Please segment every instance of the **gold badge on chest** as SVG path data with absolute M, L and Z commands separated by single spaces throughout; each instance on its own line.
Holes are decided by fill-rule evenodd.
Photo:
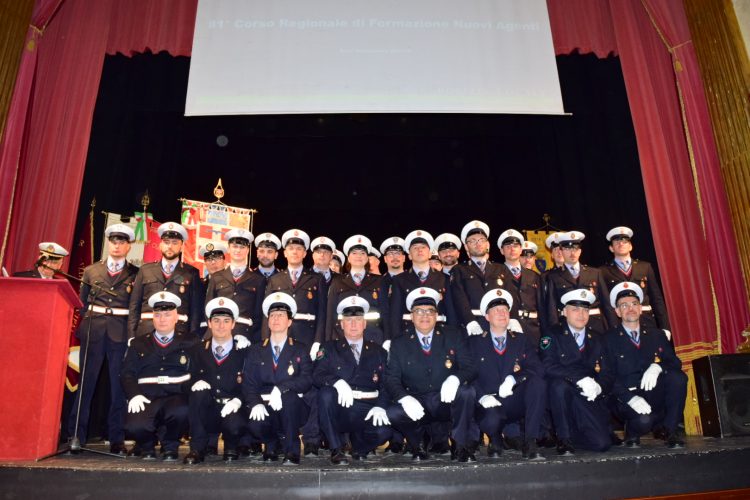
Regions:
M 185 365 L 187 363 L 187 359 L 185 355 L 182 355 L 179 361 L 181 365 Z
M 288 375 L 292 376 L 293 375 L 295 371 L 293 366 L 294 365 L 290 364 L 288 369 L 287 371 Z
M 448 369 L 451 369 L 453 365 L 452 361 L 450 359 L 446 359 L 445 363 L 445 367 Z

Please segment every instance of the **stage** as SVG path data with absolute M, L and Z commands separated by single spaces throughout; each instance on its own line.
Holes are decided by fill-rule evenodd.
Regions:
M 552 448 L 544 450 L 548 461 L 530 463 L 522 460 L 519 452 L 506 450 L 500 459 L 487 459 L 484 447 L 477 454 L 478 462 L 471 464 L 456 464 L 447 456 L 439 456 L 415 465 L 408 455 L 377 454 L 362 465 L 332 466 L 325 451 L 318 457 L 304 457 L 299 467 L 263 464 L 259 459 L 243 459 L 228 465 L 218 456 L 208 457 L 204 463 L 191 467 L 178 463 L 147 462 L 137 458 L 117 459 L 86 453 L 75 456 L 62 456 L 39 462 L 0 462 L 0 497 L 5 498 L 157 498 L 161 499 L 277 497 L 294 498 L 457 498 L 463 495 L 481 496 L 482 500 L 505 498 L 543 499 L 624 498 L 750 488 L 750 437 L 721 439 L 694 437 L 687 439 L 684 449 L 668 450 L 661 441 L 643 439 L 641 449 L 614 448 L 603 454 L 578 451 L 574 457 L 558 457 Z M 187 447 L 181 447 L 180 460 L 187 452 Z M 106 446 L 93 444 L 94 448 L 104 450 Z

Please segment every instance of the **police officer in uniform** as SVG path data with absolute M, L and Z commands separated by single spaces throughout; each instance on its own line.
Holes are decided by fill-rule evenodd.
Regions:
M 282 292 L 276 292 L 266 297 L 262 305 L 270 330 L 270 336 L 261 343 L 251 346 L 245 365 L 242 384 L 245 405 L 249 409 L 250 432 L 265 445 L 263 462 L 278 462 L 278 453 L 284 453 L 283 465 L 300 465 L 300 450 L 299 429 L 307 419 L 307 407 L 300 396 L 308 391 L 312 384 L 312 363 L 309 357 L 309 347 L 298 344 L 289 334 L 298 305 L 291 296 Z
M 324 236 L 320 236 L 311 241 L 310 247 L 312 252 L 313 264 L 311 271 L 320 274 L 323 278 L 324 288 L 321 292 L 327 296 L 327 289 L 330 284 L 335 273 L 331 269 L 330 264 L 333 257 L 333 253 L 336 249 L 335 243 L 331 239 Z
M 393 340 L 386 370 L 385 386 L 393 401 L 397 401 L 386 410 L 393 427 L 405 435 L 413 460 L 418 461 L 430 458 L 422 443 L 424 435 L 432 421 L 451 421 L 450 435 L 458 462 L 475 461 L 474 452 L 477 444 L 470 442 L 469 432 L 474 413 L 475 391 L 471 383 L 476 376 L 476 366 L 463 336 L 453 328 L 436 326 L 437 310 L 440 294 L 435 290 L 424 286 L 414 290 L 406 297 L 407 308 L 411 311 L 414 327 L 405 334 Z M 432 436 L 433 441 L 440 442 L 444 436 Z
M 168 291 L 180 298 L 180 305 L 177 310 L 178 318 L 176 330 L 181 333 L 192 333 L 196 336 L 200 335 L 200 324 L 203 318 L 204 291 L 198 270 L 194 267 L 183 262 L 180 257 L 184 242 L 189 237 L 184 227 L 174 222 L 167 222 L 160 225 L 158 232 L 161 239 L 160 247 L 162 254 L 162 260 L 144 264 L 140 269 L 134 282 L 129 304 L 128 330 L 130 336 L 141 336 L 151 331 L 153 314 L 148 304 L 148 299 L 158 291 Z
M 452 300 L 449 287 L 450 282 L 448 276 L 441 272 L 431 269 L 429 262 L 434 241 L 432 237 L 428 232 L 421 230 L 415 230 L 408 234 L 404 241 L 412 264 L 412 269 L 393 278 L 392 290 L 389 304 L 391 323 L 390 330 L 392 338 L 397 338 L 414 325 L 406 305 L 406 297 L 414 290 L 421 287 L 427 287 L 436 290 L 440 295 L 441 299 L 438 305 L 438 314 L 437 321 L 439 325 L 448 324 L 456 324 Z
M 677 426 L 683 414 L 687 389 L 687 377 L 681 367 L 681 363 L 664 331 L 648 327 L 641 322 L 642 314 L 643 289 L 635 282 L 623 282 L 616 285 L 610 293 L 611 303 L 621 321 L 620 325 L 610 330 L 605 337 L 609 356 L 613 363 L 614 377 L 610 406 L 616 417 L 625 423 L 625 444 L 629 447 L 639 447 L 641 436 L 657 428 L 664 429 L 666 436 L 666 443 L 669 448 L 681 448 L 684 444 L 677 434 Z
M 391 287 L 394 277 L 404 272 L 404 265 L 406 256 L 406 252 L 403 239 L 397 236 L 393 236 L 388 238 L 381 243 L 380 250 L 386 263 L 387 267 L 386 273 L 382 275 L 383 283 L 383 288 L 387 290 L 387 296 L 390 301 Z
M 196 345 L 192 351 L 191 380 L 192 384 L 189 396 L 189 418 L 191 435 L 190 452 L 182 461 L 186 464 L 196 464 L 204 461 L 211 434 L 221 432 L 224 442 L 223 460 L 228 461 L 238 460 L 239 455 L 237 449 L 240 438 L 247 425 L 248 413 L 242 402 L 243 397 L 241 387 L 246 352 L 241 350 L 232 334 L 236 319 L 239 315 L 239 308 L 231 298 L 218 297 L 209 301 L 205 308 L 211 334 L 211 338 Z
M 474 384 L 477 400 L 476 417 L 480 430 L 489 436 L 488 457 L 498 458 L 502 451 L 501 435 L 506 424 L 515 421 L 525 420 L 525 437 L 522 448 L 523 458 L 531 460 L 545 460 L 537 448 L 536 440 L 542 437 L 542 420 L 546 405 L 547 391 L 543 368 L 536 351 L 536 345 L 527 334 L 514 332 L 508 329 L 513 302 L 511 294 L 502 288 L 486 292 L 480 304 L 480 309 L 485 315 L 490 327 L 489 332 L 469 338 L 469 347 L 478 366 Z
M 461 240 L 455 235 L 451 233 L 441 233 L 435 240 L 434 246 L 442 265 L 442 272 L 450 277 L 450 275 L 453 269 L 458 263 L 459 257 L 460 256 Z
M 281 241 L 273 234 L 269 232 L 259 234 L 255 239 L 256 255 L 259 265 L 253 272 L 262 276 L 267 280 L 272 276 L 278 273 L 279 269 L 275 266 L 275 262 L 278 256 L 278 251 L 281 247 Z
M 620 226 L 612 229 L 607 233 L 606 238 L 610 242 L 609 249 L 613 255 L 613 259 L 600 268 L 602 274 L 609 289 L 626 280 L 640 285 L 643 296 L 641 308 L 642 312 L 640 320 L 644 327 L 649 328 L 670 329 L 669 320 L 662 292 L 653 269 L 650 263 L 631 258 L 633 232 L 629 227 Z
M 162 428 L 163 460 L 175 462 L 178 458 L 179 439 L 187 429 L 188 419 L 188 393 L 190 386 L 191 352 L 198 339 L 194 335 L 177 330 L 180 297 L 167 291 L 160 291 L 148 298 L 148 306 L 153 312 L 152 331 L 135 338 L 127 349 L 120 376 L 121 383 L 128 401 L 128 413 L 125 419 L 126 434 L 135 439 L 136 445 L 132 452 L 146 460 L 156 460 L 155 446 L 157 430 Z
M 340 250 L 336 249 L 333 254 L 330 264 L 330 268 L 334 273 L 339 274 L 343 272 L 343 266 L 346 260 L 343 254 Z
M 55 271 L 59 270 L 62 266 L 63 258 L 68 255 L 68 251 L 57 243 L 53 242 L 43 242 L 38 245 L 39 251 L 39 256 L 32 269 L 27 271 L 16 272 L 12 276 L 17 277 L 48 279 L 54 279 L 55 275 Z
M 222 242 L 210 242 L 203 246 L 199 249 L 199 253 L 204 261 L 206 273 L 203 279 L 204 286 L 208 286 L 211 276 L 220 271 L 228 267 L 225 257 L 228 252 L 227 246 Z
M 313 375 L 314 384 L 318 387 L 318 407 L 320 426 L 331 449 L 331 463 L 335 465 L 348 465 L 348 458 L 344 455 L 341 433 L 349 433 L 352 444 L 352 459 L 356 461 L 364 460 L 367 454 L 390 438 L 391 433 L 385 408 L 389 401 L 383 387 L 384 374 L 387 360 L 387 352 L 376 343 L 364 341 L 365 317 L 370 304 L 364 299 L 355 295 L 341 300 L 337 307 L 337 313 L 342 316 L 343 338 L 323 343 L 317 354 Z
M 348 258 L 350 269 L 348 273 L 335 276 L 328 293 L 328 307 L 325 334 L 325 340 L 332 340 L 343 337 L 337 321 L 336 306 L 345 298 L 356 295 L 361 297 L 369 303 L 369 310 L 365 317 L 367 324 L 365 331 L 365 339 L 387 347 L 390 343 L 386 343 L 390 337 L 387 327 L 388 309 L 387 289 L 384 284 L 382 276 L 374 274 L 368 271 L 368 252 L 371 247 L 370 239 L 362 235 L 353 235 L 344 242 L 343 249 Z
M 586 288 L 569 290 L 560 300 L 564 304 L 563 321 L 551 327 L 540 340 L 540 355 L 545 371 L 548 387 L 549 404 L 558 440 L 557 452 L 561 455 L 573 455 L 576 447 L 596 451 L 606 451 L 612 443 L 611 435 L 610 416 L 606 403 L 606 397 L 612 385 L 612 361 L 608 359 L 603 337 L 588 326 L 590 306 L 598 299 Z
M 538 247 L 535 242 L 530 241 L 526 240 L 522 243 L 520 259 L 521 266 L 537 273 L 539 272 L 536 266 L 536 255 L 538 251 Z
M 609 303 L 609 290 L 599 269 L 585 265 L 580 263 L 581 243 L 585 237 L 583 233 L 575 231 L 560 233 L 559 240 L 564 260 L 564 265 L 550 271 L 547 278 L 547 321 L 549 325 L 556 325 L 560 320 L 561 297 L 571 290 L 581 288 L 587 288 L 592 293 L 596 300 L 591 304 L 589 311 L 590 319 L 587 326 L 598 333 L 604 333 L 610 325 L 616 325 L 616 317 Z
M 106 259 L 86 267 L 83 274 L 80 290 L 80 299 L 84 306 L 81 311 L 81 321 L 75 335 L 81 342 L 80 360 L 85 363 L 82 379 L 68 421 L 68 434 L 73 435 L 78 421 L 78 434 L 82 443 L 86 443 L 91 404 L 105 357 L 109 368 L 110 391 L 110 403 L 108 417 L 108 435 L 111 453 L 126 454 L 124 443 L 124 420 L 126 408 L 126 400 L 119 378 L 128 339 L 127 323 L 129 298 L 138 269 L 125 259 L 136 236 L 131 228 L 123 224 L 113 224 L 105 229 L 108 255 Z
M 546 301 L 548 286 L 547 280 L 551 271 L 564 265 L 564 260 L 561 247 L 560 246 L 560 237 L 563 232 L 553 232 L 546 237 L 545 244 L 549 251 L 553 262 L 551 268 L 544 271 L 541 274 L 545 303 Z
M 540 313 L 542 309 L 542 286 L 541 279 L 537 273 L 523 267 L 520 260 L 522 246 L 525 242 L 522 234 L 514 229 L 508 229 L 501 234 L 497 243 L 505 259 L 504 267 L 500 271 L 499 278 L 502 282 L 499 286 L 509 292 L 513 299 L 511 313 L 511 317 L 519 320 L 524 333 L 530 336 L 534 346 L 538 345 L 542 327 Z

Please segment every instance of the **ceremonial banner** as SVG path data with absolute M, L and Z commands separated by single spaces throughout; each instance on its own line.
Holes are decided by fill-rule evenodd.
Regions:
M 183 199 L 181 223 L 188 231 L 188 240 L 183 249 L 183 257 L 184 261 L 198 268 L 202 276 L 205 274 L 203 260 L 200 254 L 200 250 L 210 243 L 215 242 L 225 241 L 225 233 L 232 229 L 239 229 L 250 230 L 251 216 L 251 210 L 242 208 L 228 206 L 220 202 L 203 202 Z
M 552 268 L 554 264 L 552 257 L 546 246 L 546 238 L 555 231 L 540 231 L 524 230 L 525 235 L 525 239 L 536 244 L 538 248 L 535 264 L 538 271 L 540 273 Z
M 110 225 L 119 223 L 124 224 L 133 229 L 136 241 L 131 244 L 131 249 L 126 260 L 139 267 L 146 262 L 153 262 L 162 257 L 159 248 L 160 239 L 157 232 L 160 223 L 153 220 L 151 213 L 135 212 L 133 217 L 122 216 L 116 213 L 104 212 L 105 216 L 105 228 Z M 105 256 L 107 253 L 107 241 L 104 237 L 100 256 Z

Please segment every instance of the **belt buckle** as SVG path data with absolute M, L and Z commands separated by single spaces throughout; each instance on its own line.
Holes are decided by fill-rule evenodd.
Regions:
M 113 315 L 113 311 L 112 308 L 108 307 L 105 307 L 105 314 Z
M 167 379 L 169 378 L 166 376 L 157 376 L 157 384 L 166 384 L 168 383 Z

